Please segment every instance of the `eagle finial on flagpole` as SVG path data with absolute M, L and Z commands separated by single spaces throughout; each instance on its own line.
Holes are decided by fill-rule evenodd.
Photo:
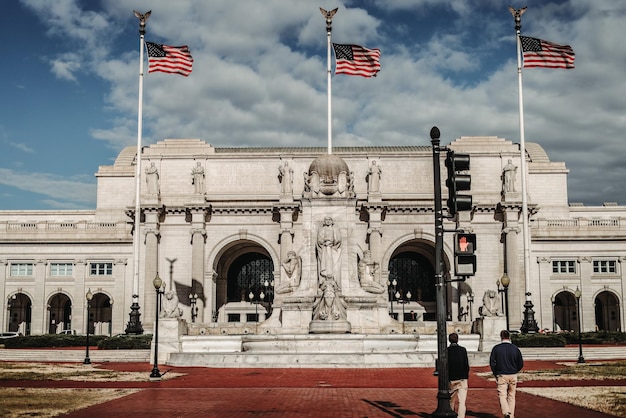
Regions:
M 523 15 L 527 8 L 526 6 L 520 9 L 516 9 L 511 6 L 508 6 L 508 9 L 513 16 L 515 20 L 516 25 L 515 29 L 517 31 L 521 30 L 521 16 Z
M 332 20 L 333 16 L 337 13 L 338 9 L 339 8 L 336 8 L 330 11 L 328 11 L 320 7 L 320 10 L 326 21 L 327 30 L 329 33 L 332 29 Z
M 148 19 L 151 14 L 151 11 L 149 11 L 144 14 L 142 14 L 136 11 L 134 11 L 134 15 L 139 19 L 140 23 L 140 29 L 139 31 L 141 35 L 145 35 L 145 26 Z

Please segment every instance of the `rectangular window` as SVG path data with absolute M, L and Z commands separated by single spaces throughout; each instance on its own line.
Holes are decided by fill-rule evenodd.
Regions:
M 70 278 L 73 274 L 73 264 L 71 263 L 51 263 L 50 268 L 50 275 L 54 277 L 63 276 L 70 276 Z
M 593 272 L 597 274 L 617 274 L 617 264 L 616 260 L 593 260 Z
M 90 263 L 90 275 L 95 276 L 110 276 L 112 275 L 113 263 Z
M 10 275 L 13 276 L 32 276 L 33 274 L 33 264 L 31 263 L 14 263 L 16 264 L 11 264 L 10 271 Z
M 553 260 L 552 262 L 553 274 L 576 274 L 576 260 Z

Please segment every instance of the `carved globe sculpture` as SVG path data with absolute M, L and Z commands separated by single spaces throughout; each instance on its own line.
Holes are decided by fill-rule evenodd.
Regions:
M 332 196 L 338 192 L 343 193 L 343 189 L 350 173 L 349 168 L 345 161 L 341 158 L 332 154 L 326 154 L 317 158 L 311 163 L 308 173 L 310 177 L 319 176 L 319 190 L 323 195 Z

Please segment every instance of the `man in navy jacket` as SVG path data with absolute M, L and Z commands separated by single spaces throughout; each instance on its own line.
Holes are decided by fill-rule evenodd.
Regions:
M 498 393 L 501 410 L 505 418 L 514 418 L 516 388 L 517 382 L 517 374 L 524 366 L 522 355 L 518 347 L 511 343 L 509 331 L 504 330 L 500 332 L 501 342 L 493 347 L 490 357 L 490 368 L 496 379 Z
M 466 349 L 458 344 L 459 337 L 457 333 L 451 333 L 449 336 L 450 345 L 447 349 L 448 362 L 449 388 L 451 395 L 450 401 L 453 411 L 456 402 L 458 399 L 458 418 L 465 418 L 467 393 L 468 389 L 468 377 L 470 368 Z

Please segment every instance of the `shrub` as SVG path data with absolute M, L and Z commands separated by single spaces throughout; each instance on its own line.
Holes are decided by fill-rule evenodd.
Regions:
M 0 344 L 3 344 L 5 348 L 48 348 L 71 347 L 84 347 L 86 344 L 86 335 L 43 334 L 45 335 L 26 336 L 4 339 L 0 340 Z M 117 349 L 149 349 L 152 338 L 152 334 L 138 335 L 123 335 L 111 337 L 100 335 L 89 335 L 89 346 L 96 346 L 100 349 L 110 350 Z
M 134 335 L 127 334 L 129 335 L 120 335 L 104 339 L 98 343 L 98 348 L 105 350 L 132 349 L 149 349 L 151 344 L 152 338 L 152 334 Z
M 26 336 L 4 339 L 0 341 L 6 348 L 42 348 L 71 347 L 86 346 L 86 335 L 75 335 L 53 334 L 43 334 L 45 335 Z M 95 346 L 102 340 L 106 339 L 108 336 L 94 335 L 90 335 L 89 344 Z
M 581 333 L 580 338 L 583 344 L 622 344 L 626 343 L 626 333 L 620 332 L 599 331 L 597 332 L 585 332 Z M 566 340 L 567 344 L 579 344 L 579 335 L 575 332 L 571 332 L 569 333 L 562 333 Z
M 519 347 L 563 347 L 566 345 L 566 341 L 565 337 L 561 334 L 513 334 L 511 337 L 512 344 L 513 343 Z

